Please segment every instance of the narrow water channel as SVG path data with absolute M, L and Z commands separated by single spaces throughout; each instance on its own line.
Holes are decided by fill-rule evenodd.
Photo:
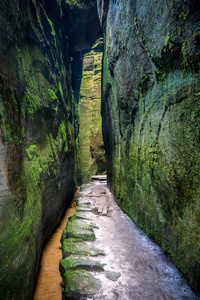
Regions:
M 40 266 L 40 270 L 38 276 L 37 284 L 34 296 L 34 300 L 62 300 L 62 286 L 63 282 L 59 270 L 59 261 L 62 257 L 62 253 L 60 240 L 61 238 L 62 232 L 66 226 L 69 217 L 71 217 L 75 213 L 76 209 L 76 200 L 78 196 L 79 190 L 77 190 L 75 194 L 70 208 L 68 208 L 64 217 L 56 231 L 49 240 L 45 246 L 42 256 Z

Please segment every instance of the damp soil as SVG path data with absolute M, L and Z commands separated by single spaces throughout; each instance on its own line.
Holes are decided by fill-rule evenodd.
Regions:
M 62 291 L 63 281 L 59 271 L 59 260 L 62 259 L 62 253 L 60 240 L 61 238 L 62 232 L 66 226 L 69 217 L 70 217 L 75 213 L 76 209 L 76 200 L 78 196 L 78 189 L 75 194 L 70 208 L 67 209 L 66 213 L 59 226 L 53 234 L 45 246 L 43 250 L 40 266 L 40 270 L 38 276 L 37 283 L 34 296 L 34 300 L 62 300 Z

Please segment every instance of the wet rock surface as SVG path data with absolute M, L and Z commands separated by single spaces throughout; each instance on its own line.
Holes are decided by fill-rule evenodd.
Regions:
M 117 300 L 141 300 L 158 299 L 163 300 L 200 299 L 190 288 L 182 276 L 176 268 L 169 257 L 165 256 L 160 247 L 150 240 L 135 224 L 128 216 L 123 213 L 114 200 L 112 194 L 107 187 L 105 183 L 96 182 L 83 186 L 78 199 L 78 207 L 90 206 L 90 210 L 86 211 L 78 211 L 71 219 L 68 223 L 67 227 L 63 234 L 66 238 L 63 241 L 63 258 L 60 262 L 60 271 L 64 279 L 63 299 Z M 68 231 L 77 231 L 78 224 L 82 227 L 78 236 L 72 239 L 66 237 Z M 85 233 L 80 233 L 83 228 L 90 232 L 94 232 L 96 239 L 92 241 L 85 237 Z M 102 211 L 98 209 L 102 206 L 107 208 L 107 212 L 104 216 Z
M 73 239 L 65 239 L 63 243 L 63 257 L 70 255 L 70 254 L 92 256 L 105 255 L 105 252 L 102 250 L 98 249 L 94 247 L 89 246 L 88 244 L 83 242 L 84 241 L 80 239 L 80 242 L 76 242 L 76 238 L 74 243 L 72 240 Z M 68 241 L 69 240 L 71 241 Z
M 68 224 L 66 231 L 66 237 L 71 238 L 81 238 L 84 240 L 93 240 L 95 239 L 94 230 L 93 232 L 93 227 L 85 222 L 80 220 L 77 220 L 73 218 L 70 223 L 69 221 Z
M 98 0 L 98 10 L 105 37 L 104 44 L 102 98 L 102 110 L 103 138 L 106 151 L 108 182 L 114 193 L 119 204 L 126 213 L 158 243 L 170 254 L 178 267 L 184 274 L 194 288 L 200 292 L 200 191 L 199 187 L 200 177 L 200 141 L 199 137 L 200 127 L 199 119 L 200 113 L 200 95 L 199 91 L 200 81 L 200 2 L 195 0 L 180 1 L 176 0 L 165 1 L 145 0 L 120 0 L 116 1 Z

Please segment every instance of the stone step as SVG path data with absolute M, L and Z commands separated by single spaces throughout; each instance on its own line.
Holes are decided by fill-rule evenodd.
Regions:
M 106 206 L 103 207 L 102 216 L 106 216 L 108 211 L 108 207 Z
M 98 214 L 101 214 L 103 210 L 103 206 L 99 206 L 98 210 Z
M 94 175 L 93 177 L 92 175 L 92 180 L 106 181 L 107 179 L 107 175 Z
M 95 197 L 93 198 L 101 197 L 101 194 L 87 194 L 86 197 L 92 197 L 90 198 Z

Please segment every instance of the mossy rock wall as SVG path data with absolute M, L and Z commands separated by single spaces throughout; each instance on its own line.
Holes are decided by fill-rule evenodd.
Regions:
M 91 176 L 97 174 L 101 174 L 105 172 L 105 153 L 102 135 L 102 121 L 100 112 L 101 108 L 101 68 L 102 64 L 103 44 L 102 40 L 99 40 L 93 47 L 90 52 L 86 53 L 83 58 L 83 71 L 78 108 L 79 130 L 79 154 L 80 160 L 81 176 L 82 182 L 86 182 L 91 180 Z
M 64 16 L 61 7 L 61 1 L 27 1 L 6 1 L 2 0 L 0 4 L 1 31 L 0 36 L 0 148 L 0 237 L 0 297 L 5 300 L 12 299 L 32 299 L 34 286 L 38 269 L 42 246 L 58 223 L 66 207 L 71 200 L 75 188 L 74 143 L 74 110 L 71 89 L 71 77 Z
M 200 144 L 200 73 L 200 7 L 198 1 L 191 1 L 181 2 L 177 0 L 167 1 L 135 1 L 119 0 L 110 2 L 109 7 L 107 1 L 98 1 L 98 8 L 101 23 L 105 31 L 105 48 L 103 70 L 103 95 L 102 103 L 103 135 L 106 151 L 107 159 L 108 181 L 113 190 L 120 205 L 132 218 L 141 227 L 171 255 L 177 266 L 183 273 L 191 285 L 199 292 L 200 284 Z

